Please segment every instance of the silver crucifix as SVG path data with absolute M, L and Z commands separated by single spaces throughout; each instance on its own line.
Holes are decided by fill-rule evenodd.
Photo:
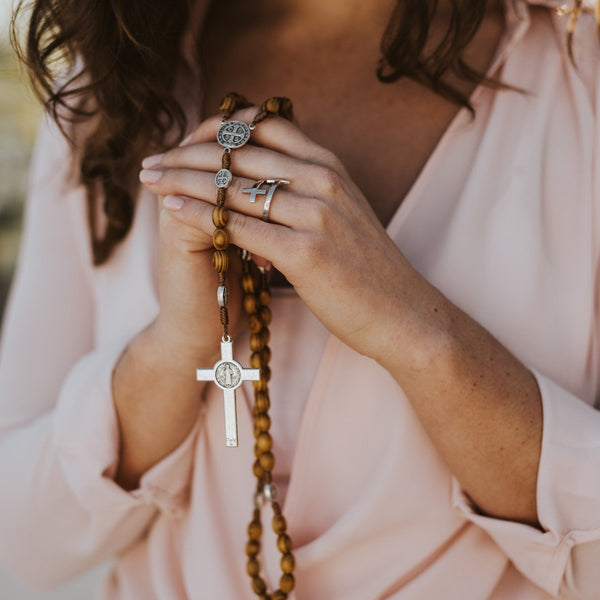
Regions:
M 240 387 L 243 381 L 258 381 L 260 377 L 260 369 L 246 369 L 233 359 L 233 344 L 231 338 L 228 336 L 221 339 L 221 360 L 216 363 L 212 369 L 197 369 L 197 381 L 214 381 L 223 391 L 225 422 L 226 447 L 238 447 L 238 440 L 236 404 L 235 390 Z

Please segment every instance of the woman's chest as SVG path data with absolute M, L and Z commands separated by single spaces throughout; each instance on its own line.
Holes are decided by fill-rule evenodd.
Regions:
M 372 78 L 339 85 L 325 78 L 325 84 L 310 88 L 303 84 L 306 77 L 300 75 L 292 80 L 284 79 L 281 84 L 263 81 L 243 72 L 229 81 L 212 80 L 205 90 L 205 104 L 208 113 L 215 112 L 207 107 L 217 107 L 220 99 L 228 91 L 238 91 L 257 104 L 273 95 L 290 97 L 294 104 L 295 119 L 300 128 L 322 147 L 333 152 L 342 163 L 352 179 L 368 200 L 381 222 L 386 225 L 412 186 L 456 112 L 456 107 L 424 97 L 419 101 L 413 96 L 426 96 L 412 89 L 408 95 L 403 88 L 417 87 L 409 81 L 407 85 L 386 85 L 378 82 L 373 69 Z M 293 155 L 294 149 L 288 151 Z
M 270 96 L 287 96 L 293 100 L 296 124 L 312 139 L 338 157 L 383 224 L 388 223 L 411 188 L 460 108 L 407 78 L 390 84 L 380 83 L 376 74 L 380 53 L 380 33 L 367 31 L 347 32 L 341 37 L 313 33 L 299 38 L 271 26 L 240 29 L 235 37 L 227 37 L 217 10 L 209 15 L 204 32 L 202 47 L 204 74 L 204 117 L 214 114 L 221 98 L 230 91 L 236 91 L 258 104 Z M 503 29 L 496 19 L 482 27 L 483 35 L 477 41 L 477 67 L 486 70 Z M 463 90 L 468 96 L 474 84 L 463 85 Z M 222 39 L 229 39 L 224 52 Z

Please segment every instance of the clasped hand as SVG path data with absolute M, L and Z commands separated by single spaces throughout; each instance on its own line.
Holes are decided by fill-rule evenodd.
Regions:
M 402 317 L 414 294 L 415 283 L 420 279 L 383 228 L 365 197 L 353 182 L 337 157 L 307 137 L 296 125 L 281 118 L 273 118 L 260 123 L 252 133 L 251 143 L 232 151 L 233 180 L 227 192 L 227 205 L 230 215 L 227 227 L 231 243 L 269 261 L 282 272 L 308 307 L 332 333 L 357 351 L 378 360 L 393 329 L 393 324 Z M 182 146 L 145 160 L 140 178 L 151 191 L 162 197 L 161 235 L 180 248 L 179 256 L 198 257 L 211 254 L 213 226 L 212 214 L 216 199 L 215 173 L 219 170 L 223 148 L 215 142 L 220 119 L 216 117 L 203 122 Z M 271 207 L 269 223 L 263 221 L 261 196 L 252 204 L 242 190 L 266 178 L 290 180 L 291 184 L 277 188 Z M 195 290 L 198 284 L 181 287 L 177 294 L 184 309 L 195 302 L 193 298 L 185 299 L 186 290 Z M 237 112 L 232 118 L 249 123 L 257 112 L 256 107 Z

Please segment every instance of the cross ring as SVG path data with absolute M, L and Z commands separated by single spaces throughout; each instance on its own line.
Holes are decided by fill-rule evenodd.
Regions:
M 266 222 L 270 221 L 269 217 L 271 202 L 273 198 L 274 194 L 277 189 L 279 185 L 289 185 L 291 182 L 287 180 L 280 180 L 268 179 L 263 182 L 270 185 L 269 189 L 267 193 L 263 208 L 262 220 Z
M 243 189 L 242 192 L 250 194 L 250 202 L 255 203 L 257 195 L 266 195 L 265 202 L 263 208 L 262 220 L 269 222 L 269 217 L 271 202 L 275 192 L 279 185 L 289 185 L 291 182 L 287 180 L 271 179 L 264 179 L 256 182 L 252 187 Z M 268 190 L 262 189 L 263 184 L 266 184 L 270 186 Z

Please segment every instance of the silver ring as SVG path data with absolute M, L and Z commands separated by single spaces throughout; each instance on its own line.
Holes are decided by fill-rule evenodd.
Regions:
M 274 194 L 277 189 L 279 185 L 289 185 L 291 182 L 287 180 L 280 180 L 268 179 L 263 182 L 270 185 L 269 190 L 268 190 L 263 208 L 262 220 L 268 222 L 270 221 L 269 217 L 271 201 L 272 201 Z

